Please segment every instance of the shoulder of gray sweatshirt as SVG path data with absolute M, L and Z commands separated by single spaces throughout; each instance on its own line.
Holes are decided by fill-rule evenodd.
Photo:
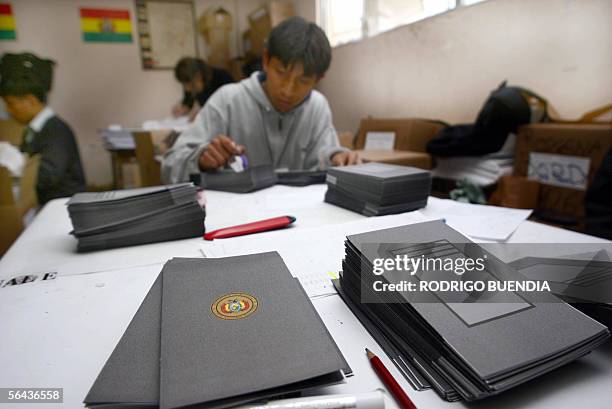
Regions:
M 287 113 L 279 113 L 270 103 L 263 89 L 257 72 L 238 83 L 225 85 L 212 95 L 198 114 L 190 127 L 181 134 L 174 145 L 164 156 L 162 163 L 162 178 L 165 183 L 176 183 L 188 181 L 190 174 L 199 173 L 198 159 L 201 153 L 212 139 L 220 134 L 228 135 L 238 144 L 245 145 L 249 166 L 272 165 L 275 169 L 306 170 L 324 169 L 330 166 L 330 157 L 337 152 L 346 151 L 339 144 L 337 135 L 332 123 L 332 115 L 327 101 L 323 95 L 315 90 L 295 109 Z

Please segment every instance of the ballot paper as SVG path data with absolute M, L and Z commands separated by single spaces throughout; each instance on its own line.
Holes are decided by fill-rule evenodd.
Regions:
M 422 214 L 431 218 L 437 218 L 444 219 L 449 226 L 464 234 L 474 238 L 485 239 L 497 241 L 506 241 L 518 227 L 524 221 L 530 216 L 532 210 L 519 209 L 464 203 L 446 199 L 439 199 L 434 197 L 430 197 L 426 207 L 420 210 Z

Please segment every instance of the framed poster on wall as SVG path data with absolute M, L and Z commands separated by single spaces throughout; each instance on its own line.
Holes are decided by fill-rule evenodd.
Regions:
M 196 36 L 194 12 L 194 6 L 192 1 L 165 0 L 136 0 L 136 10 L 141 57 L 143 69 L 173 69 L 180 58 L 187 56 L 197 56 Z

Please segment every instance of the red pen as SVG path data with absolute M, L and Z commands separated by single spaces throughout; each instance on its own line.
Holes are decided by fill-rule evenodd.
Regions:
M 204 234 L 204 240 L 213 240 L 217 238 L 226 238 L 250 234 L 282 228 L 288 226 L 297 220 L 292 216 L 282 216 L 250 223 L 228 227 L 212 231 Z
M 381 360 L 368 349 L 366 347 L 366 352 L 371 364 L 377 374 L 394 397 L 401 408 L 406 409 L 416 409 L 416 407 L 392 375 L 384 365 Z

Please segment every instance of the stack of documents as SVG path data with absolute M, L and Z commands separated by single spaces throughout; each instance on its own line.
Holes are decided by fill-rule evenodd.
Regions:
M 249 167 L 242 171 L 237 172 L 233 170 L 227 169 L 219 170 L 215 172 L 203 172 L 200 176 L 200 186 L 205 189 L 237 193 L 247 193 L 259 190 L 275 185 L 277 181 L 277 177 L 272 166 L 263 165 L 261 166 Z
M 113 151 L 114 150 L 135 150 L 135 143 L 132 132 L 139 129 L 135 129 L 116 127 L 108 127 L 110 128 L 99 130 L 98 132 L 103 142 L 105 149 Z
M 325 197 L 325 201 L 368 216 L 374 216 L 400 213 L 415 210 L 426 206 L 431 189 L 431 176 L 429 172 L 418 168 L 378 163 L 368 163 L 366 164 L 349 166 L 329 169 L 327 176 L 328 190 Z
M 355 235 L 346 237 L 342 276 L 335 284 L 344 300 L 382 345 L 392 344 L 402 360 L 409 363 L 427 380 L 443 399 L 451 401 L 462 399 L 470 401 L 494 395 L 544 374 L 586 354 L 607 340 L 609 332 L 606 327 L 570 306 L 547 291 L 536 291 L 491 289 L 488 284 L 508 285 L 525 279 L 504 263 L 440 221 L 433 221 Z M 406 256 L 410 260 L 439 260 L 459 266 L 471 258 L 475 266 L 480 262 L 484 267 L 460 271 L 458 266 L 448 271 L 428 261 L 430 268 L 423 268 L 424 264 L 413 269 L 391 264 L 374 275 L 375 268 L 382 260 L 397 259 Z M 455 284 L 457 289 L 448 291 L 432 288 L 445 282 Z M 471 290 L 468 283 L 485 282 L 484 290 Z M 387 291 L 380 291 L 384 284 L 398 285 L 395 289 L 387 287 Z
M 189 182 L 184 184 L 102 192 L 88 192 L 75 194 L 68 202 L 68 210 L 73 226 L 72 234 L 78 239 L 77 251 L 88 251 L 187 238 L 201 236 L 204 232 L 205 211 L 197 201 L 197 188 Z
M 277 252 L 215 259 L 173 259 L 167 262 L 91 388 L 84 401 L 89 408 L 129 408 L 158 407 L 164 409 L 189 407 L 208 408 L 223 408 L 341 382 L 350 371 L 346 362 L 299 283 L 289 272 Z

